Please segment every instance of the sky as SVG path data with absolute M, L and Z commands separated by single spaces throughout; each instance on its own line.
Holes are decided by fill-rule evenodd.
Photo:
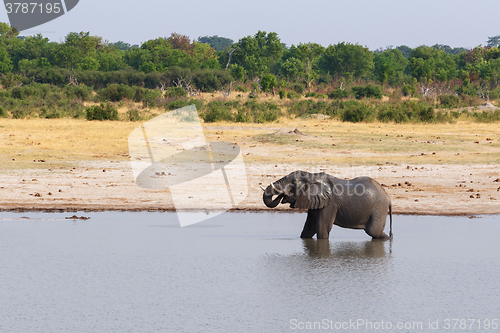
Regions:
M 40 33 L 54 42 L 62 42 L 69 32 L 88 32 L 110 42 L 122 41 L 138 45 L 150 39 L 169 36 L 173 31 L 196 39 L 200 36 L 217 36 L 230 38 L 236 41 L 245 36 L 254 35 L 257 31 L 276 32 L 283 43 L 288 45 L 312 42 L 325 46 L 345 42 L 366 46 L 371 50 L 393 46 L 406 45 L 413 48 L 422 45 L 444 44 L 453 47 L 474 47 L 480 44 L 485 45 L 489 36 L 500 35 L 500 0 L 477 0 L 473 1 L 453 0 L 343 0 L 311 0 L 307 1 L 289 0 L 259 0 L 245 1 L 213 0 L 209 1 L 187 0 L 145 0 L 141 1 L 121 0 L 80 0 L 76 7 L 59 18 L 31 29 L 22 31 L 21 35 L 33 35 Z M 0 21 L 9 23 L 5 7 L 0 12 Z

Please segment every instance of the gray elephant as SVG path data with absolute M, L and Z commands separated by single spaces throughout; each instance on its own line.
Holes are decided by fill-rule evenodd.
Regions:
M 307 218 L 300 238 L 311 238 L 317 233 L 317 239 L 328 239 L 333 224 L 346 228 L 357 229 L 364 229 L 366 233 L 375 239 L 392 239 L 392 207 L 390 198 L 380 184 L 371 178 L 367 177 L 360 177 L 350 180 L 343 180 L 324 173 L 312 173 L 301 171 L 295 171 L 264 188 L 263 200 L 267 207 L 274 208 L 280 203 L 290 203 L 290 208 L 308 209 Z M 388 237 L 384 232 L 388 212 L 390 216 L 390 233 Z M 273 200 L 274 195 L 278 196 Z

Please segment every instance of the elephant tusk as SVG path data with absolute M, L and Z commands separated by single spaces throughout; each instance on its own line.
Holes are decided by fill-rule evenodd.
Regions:
M 278 193 L 281 194 L 285 193 L 283 191 L 279 190 L 275 187 L 273 183 L 271 183 L 272 189 Z
M 264 191 L 267 190 L 261 185 L 260 184 L 260 188 Z

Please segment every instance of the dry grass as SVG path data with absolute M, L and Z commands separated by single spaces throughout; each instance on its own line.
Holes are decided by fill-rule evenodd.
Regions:
M 325 163 L 347 165 L 367 165 L 392 163 L 451 164 L 500 163 L 500 129 L 497 124 L 489 124 L 459 121 L 453 124 L 422 124 L 344 123 L 336 120 L 302 119 L 281 119 L 277 123 L 255 124 L 217 123 L 204 125 L 207 140 L 233 142 L 238 143 L 243 151 L 246 162 L 287 163 Z M 26 168 L 55 166 L 68 161 L 83 160 L 112 160 L 119 161 L 128 159 L 128 134 L 141 123 L 106 121 L 101 122 L 71 119 L 0 119 L 0 168 Z M 295 128 L 299 129 L 305 135 L 289 134 Z

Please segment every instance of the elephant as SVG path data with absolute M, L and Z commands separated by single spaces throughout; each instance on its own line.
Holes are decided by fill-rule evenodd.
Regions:
M 260 187 L 264 190 L 263 201 L 267 207 L 274 208 L 281 202 L 282 204 L 289 203 L 291 208 L 308 209 L 306 221 L 300 237 L 306 239 L 311 238 L 317 233 L 317 239 L 328 239 L 333 224 L 341 227 L 353 229 L 364 229 L 366 233 L 374 239 L 381 239 L 385 240 L 392 239 L 392 206 L 390 198 L 381 185 L 373 179 L 368 177 L 360 177 L 346 180 L 337 178 L 323 172 L 319 173 L 311 173 L 304 171 L 296 171 L 272 183 L 266 188 Z M 384 232 L 387 215 L 390 214 L 390 232 L 388 237 Z M 273 200 L 274 195 L 278 196 Z

